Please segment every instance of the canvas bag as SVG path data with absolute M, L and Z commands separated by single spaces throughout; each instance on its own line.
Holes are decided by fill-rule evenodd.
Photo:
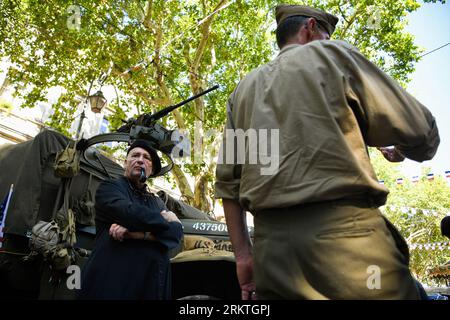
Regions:
M 56 156 L 54 165 L 55 173 L 58 177 L 65 178 L 71 178 L 75 176 L 79 172 L 80 168 L 80 151 L 76 147 L 78 142 L 73 142 L 73 146 L 71 146 L 71 142 L 69 142 L 64 150 L 59 151 Z
M 73 209 L 75 213 L 76 222 L 82 225 L 95 225 L 95 200 L 94 193 L 91 188 L 92 174 L 90 174 L 88 184 L 84 193 L 79 199 L 75 200 L 73 205 Z
M 51 222 L 39 221 L 32 229 L 31 239 L 30 243 L 30 247 L 32 251 L 42 254 L 46 258 L 51 257 L 55 251 L 57 247 L 59 240 L 59 228 L 56 222 L 52 220 Z
M 54 220 L 49 222 L 43 221 L 39 221 L 32 229 L 32 233 L 30 243 L 31 252 L 27 259 L 40 254 L 49 262 L 54 269 L 61 270 L 65 269 L 71 264 L 74 259 L 73 245 L 76 243 L 76 229 L 73 211 L 69 207 L 69 194 L 71 182 L 71 178 L 67 181 L 64 181 L 65 185 L 64 196 L 64 201 L 62 206 L 58 211 Z

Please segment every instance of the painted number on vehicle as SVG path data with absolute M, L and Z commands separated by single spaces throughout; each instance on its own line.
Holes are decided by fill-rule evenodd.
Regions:
M 228 232 L 227 230 L 227 226 L 224 224 L 207 223 L 203 222 L 198 222 L 194 224 L 193 224 L 192 228 L 195 230 L 204 231 L 211 231 Z

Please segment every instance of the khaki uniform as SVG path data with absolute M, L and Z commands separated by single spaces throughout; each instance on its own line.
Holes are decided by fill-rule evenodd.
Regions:
M 420 297 L 408 268 L 409 254 L 405 241 L 395 228 L 382 216 L 377 207 L 386 202 L 388 190 L 380 184 L 371 165 L 366 146 L 383 146 L 396 145 L 406 157 L 418 161 L 428 160 L 434 156 L 440 141 L 435 120 L 427 109 L 350 45 L 341 41 L 314 41 L 304 45 L 289 45 L 284 47 L 277 58 L 251 72 L 238 86 L 228 100 L 228 129 L 279 129 L 278 170 L 270 175 L 261 175 L 261 169 L 267 167 L 267 163 L 250 164 L 248 160 L 255 150 L 246 144 L 246 163 L 238 164 L 238 152 L 233 152 L 234 164 L 225 163 L 226 157 L 230 157 L 225 134 L 217 169 L 215 189 L 217 198 L 237 200 L 241 206 L 255 215 L 254 273 L 259 298 L 314 299 L 415 299 Z
M 254 253 L 254 277 L 259 299 L 312 299 L 316 300 L 329 299 L 419 299 L 420 293 L 409 271 L 409 252 L 406 242 L 395 228 L 381 213 L 377 208 L 371 208 L 369 203 L 362 200 L 337 200 L 337 201 L 309 204 L 292 208 L 267 210 L 255 216 Z
M 268 166 L 260 163 L 254 164 L 221 164 L 217 165 L 215 190 L 217 198 L 239 200 L 242 206 L 253 213 L 265 209 L 287 207 L 299 204 L 346 198 L 369 198 L 379 205 L 385 204 L 388 191 L 378 180 L 371 165 L 366 146 L 381 146 L 398 145 L 406 157 L 418 161 L 430 160 L 437 150 L 439 139 L 436 123 L 430 112 L 393 80 L 382 72 L 353 47 L 343 41 L 314 41 L 305 45 L 287 45 L 277 58 L 251 72 L 238 86 L 231 96 L 228 103 L 236 129 L 279 129 L 279 171 L 272 175 L 261 175 L 261 169 Z M 222 147 L 224 160 L 228 150 Z M 229 120 L 226 128 L 232 128 Z

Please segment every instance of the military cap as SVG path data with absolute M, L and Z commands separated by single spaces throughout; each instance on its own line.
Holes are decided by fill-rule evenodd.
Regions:
M 152 160 L 152 164 L 153 172 L 151 176 L 157 175 L 161 170 L 161 162 L 156 150 L 155 150 L 150 142 L 142 139 L 136 139 L 131 145 L 128 149 L 127 152 L 127 156 L 131 150 L 137 147 L 139 147 L 147 151 L 150 155 Z
M 294 16 L 303 16 L 315 18 L 322 27 L 324 27 L 331 37 L 333 33 L 336 25 L 339 20 L 336 16 L 314 8 L 308 6 L 298 5 L 277 5 L 275 14 L 276 16 L 277 25 L 279 25 L 288 18 Z

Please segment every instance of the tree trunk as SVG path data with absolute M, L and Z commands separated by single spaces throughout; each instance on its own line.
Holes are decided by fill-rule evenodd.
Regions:
M 209 201 L 208 192 L 209 188 L 209 183 L 207 177 L 208 177 L 208 173 L 201 175 L 197 180 L 195 184 L 195 189 L 194 206 L 204 212 L 209 214 L 211 211 L 212 206 L 211 205 Z
M 178 187 L 181 193 L 187 200 L 188 204 L 193 205 L 194 203 L 194 195 L 189 184 L 187 179 L 184 173 L 180 168 L 178 165 L 174 164 L 173 168 L 171 172 L 176 181 Z

